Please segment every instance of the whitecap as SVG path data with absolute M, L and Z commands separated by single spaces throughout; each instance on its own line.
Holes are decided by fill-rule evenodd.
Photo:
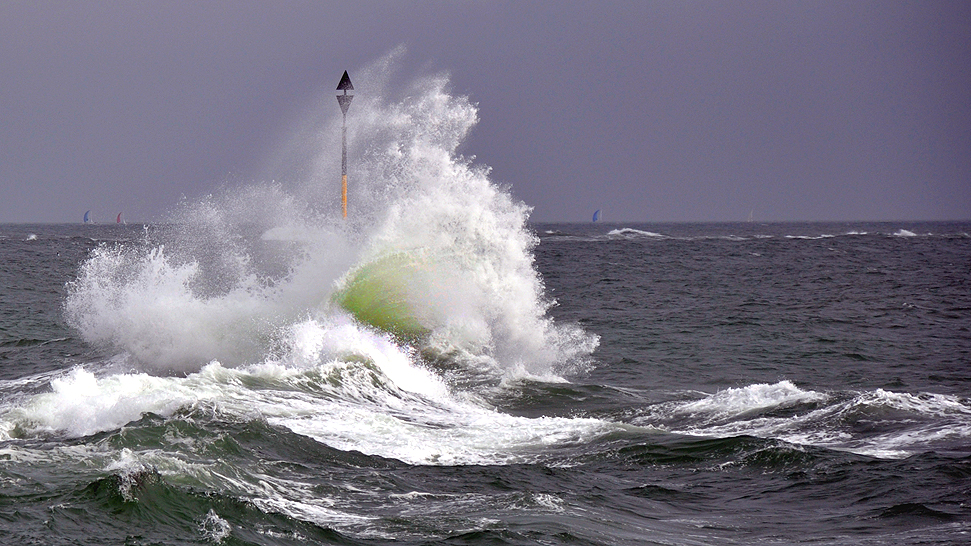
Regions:
M 631 228 L 621 228 L 619 229 L 613 229 L 606 234 L 609 236 L 642 237 L 657 238 L 662 238 L 666 237 L 665 235 L 653 232 Z
M 952 396 L 928 393 L 915 394 L 894 392 L 878 389 L 846 396 L 805 391 L 786 381 L 773 384 L 759 384 L 724 390 L 696 400 L 659 404 L 647 415 L 635 420 L 635 424 L 659 426 L 662 430 L 684 434 L 721 437 L 747 435 L 805 445 L 812 445 L 883 458 L 901 458 L 923 450 L 965 444 L 971 436 L 971 408 L 965 400 Z M 781 409 L 788 410 L 786 415 L 776 416 L 772 413 Z

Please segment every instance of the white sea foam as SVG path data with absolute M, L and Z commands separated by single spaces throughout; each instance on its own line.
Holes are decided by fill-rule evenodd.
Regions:
M 74 436 L 81 436 L 105 430 L 112 430 L 138 418 L 145 412 L 169 413 L 190 399 L 197 399 L 196 393 L 188 397 L 183 393 L 173 391 L 170 380 L 150 376 L 146 374 L 121 374 L 99 379 L 82 368 L 75 368 L 66 375 L 51 381 L 51 392 L 37 395 L 27 400 L 24 405 L 7 408 L 0 416 L 0 439 L 8 439 L 16 428 L 33 434 L 44 433 L 64 433 Z
M 817 236 L 797 235 L 787 235 L 784 237 L 788 239 L 807 240 L 814 240 L 827 239 L 836 237 L 835 235 L 829 234 L 821 234 Z
M 450 95 L 446 77 L 419 78 L 398 100 L 385 98 L 386 60 L 360 72 L 361 99 L 355 100 L 348 137 L 351 171 L 351 211 L 346 221 L 339 218 L 339 207 L 321 207 L 327 200 L 320 192 L 338 177 L 330 160 L 339 146 L 315 146 L 315 155 L 290 154 L 305 163 L 301 169 L 290 165 L 289 171 L 311 174 L 282 183 L 255 184 L 182 205 L 168 226 L 153 230 L 143 242 L 97 248 L 82 266 L 77 280 L 70 284 L 66 307 L 67 320 L 89 342 L 115 347 L 129 356 L 132 367 L 151 372 L 195 372 L 214 359 L 229 367 L 261 362 L 289 327 L 311 316 L 319 317 L 337 312 L 329 299 L 354 268 L 389 255 L 404 254 L 423 257 L 425 266 L 409 285 L 409 302 L 430 332 L 425 341 L 443 354 L 468 355 L 472 359 L 487 359 L 506 375 L 550 375 L 581 365 L 598 340 L 573 325 L 554 324 L 546 314 L 551 302 L 533 265 L 532 251 L 538 240 L 526 225 L 529 208 L 489 180 L 489 169 L 456 154 L 456 149 L 479 118 L 475 106 L 465 97 Z M 336 114 L 327 125 L 327 133 L 339 134 Z M 320 137 L 312 130 L 305 138 L 317 142 Z
M 205 540 L 214 543 L 220 543 L 231 534 L 232 526 L 224 519 L 219 516 L 213 509 L 210 509 L 206 516 L 200 524 L 199 530 Z
M 614 236 L 638 237 L 661 238 L 666 237 L 662 234 L 653 232 L 631 228 L 612 229 L 607 235 Z
M 847 397 L 801 390 L 787 380 L 774 384 L 760 384 L 721 391 L 694 401 L 661 403 L 650 415 L 635 421 L 641 425 L 655 425 L 672 432 L 695 435 L 725 437 L 744 435 L 778 439 L 797 444 L 822 446 L 881 458 L 899 458 L 940 445 L 952 445 L 958 440 L 971 438 L 971 408 L 966 401 L 956 397 L 927 393 L 922 394 L 896 393 L 879 389 Z M 789 409 L 786 416 L 774 416 L 774 412 Z M 800 404 L 807 404 L 803 411 L 797 411 Z
M 824 400 L 826 395 L 800 389 L 788 380 L 773 384 L 755 384 L 740 388 L 732 388 L 720 391 L 712 395 L 693 402 L 685 403 L 676 407 L 675 412 L 685 414 L 702 414 L 717 419 L 732 418 L 750 412 L 770 408 L 786 407 L 794 404 Z
M 243 419 L 262 419 L 275 426 L 285 427 L 335 448 L 399 459 L 414 464 L 499 464 L 543 458 L 551 447 L 587 442 L 618 427 L 597 419 L 571 418 L 525 418 L 504 414 L 449 392 L 440 377 L 413 361 L 407 351 L 383 336 L 349 322 L 337 327 L 309 320 L 290 329 L 286 359 L 231 369 L 214 363 L 184 377 L 156 377 L 143 373 L 109 374 L 101 378 L 80 367 L 52 381 L 52 392 L 37 395 L 0 413 L 0 429 L 7 440 L 14 429 L 20 437 L 51 433 L 77 437 L 117 429 L 149 412 L 165 417 L 203 403 Z M 116 469 L 129 468 L 134 461 L 119 460 Z M 344 360 L 333 358 L 339 354 L 355 356 Z
M 150 228 L 144 240 L 94 249 L 69 287 L 65 310 L 68 321 L 89 342 L 116 349 L 118 356 L 108 362 L 92 363 L 52 378 L 49 392 L 14 401 L 0 410 L 0 434 L 5 438 L 52 434 L 75 437 L 119 429 L 149 413 L 165 417 L 203 405 L 242 419 L 257 419 L 309 436 L 326 445 L 421 464 L 498 464 L 543 458 L 550 447 L 588 441 L 619 426 L 595 419 L 525 418 L 500 413 L 482 403 L 476 392 L 458 392 L 420 356 L 424 350 L 446 356 L 457 366 L 487 366 L 503 378 L 542 377 L 554 379 L 585 361 L 598 339 L 573 325 L 554 323 L 546 313 L 552 304 L 533 265 L 534 234 L 526 227 L 529 209 L 489 180 L 489 170 L 455 154 L 459 144 L 477 120 L 476 108 L 467 98 L 450 95 L 444 76 L 418 80 L 397 99 L 386 98 L 379 67 L 358 72 L 359 96 L 349 117 L 350 213 L 345 222 L 332 198 L 334 137 L 309 132 L 312 154 L 293 153 L 306 164 L 288 183 L 254 184 L 181 205 L 167 225 Z M 421 340 L 408 345 L 357 321 L 331 300 L 351 271 L 388 255 L 420 256 L 424 266 L 408 287 L 411 306 L 430 332 Z M 324 132 L 340 134 L 336 115 Z M 206 479 L 206 469 L 182 469 Z
M 358 525 L 373 520 L 377 518 L 350 513 L 340 510 L 322 506 L 319 499 L 307 499 L 308 503 L 276 495 L 252 499 L 253 503 L 266 513 L 285 513 L 299 520 L 313 522 L 319 525 L 332 526 Z

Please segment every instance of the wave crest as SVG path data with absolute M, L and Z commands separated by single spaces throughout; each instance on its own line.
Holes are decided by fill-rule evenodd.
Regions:
M 392 255 L 407 255 L 421 265 L 399 281 L 405 286 L 395 292 L 424 330 L 419 349 L 439 355 L 466 355 L 477 362 L 485 358 L 504 373 L 548 374 L 583 365 L 598 339 L 573 325 L 555 324 L 546 313 L 552 303 L 533 264 L 533 250 L 538 240 L 526 225 L 530 209 L 489 179 L 489 169 L 455 153 L 478 119 L 477 108 L 465 97 L 449 94 L 447 76 L 422 77 L 405 87 L 404 98 L 393 99 L 384 87 L 392 63 L 386 59 L 361 72 L 354 111 L 348 120 L 350 206 L 346 222 L 319 196 L 339 178 L 335 170 L 338 145 L 307 159 L 310 168 L 290 168 L 290 172 L 314 172 L 310 177 L 233 188 L 179 207 L 169 223 L 151 228 L 142 242 L 95 249 L 67 290 L 66 317 L 88 342 L 108 345 L 124 351 L 138 369 L 192 372 L 214 360 L 229 366 L 261 362 L 280 347 L 288 327 L 310 318 L 329 325 L 329 316 L 349 312 L 371 328 L 383 326 L 346 307 L 334 294 L 346 289 L 356 273 Z M 335 128 L 336 113 L 325 127 Z

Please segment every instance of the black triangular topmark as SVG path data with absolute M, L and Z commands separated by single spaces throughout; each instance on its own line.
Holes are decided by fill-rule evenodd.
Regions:
M 346 70 L 345 70 L 341 79 L 337 87 L 337 90 L 353 90 L 354 88 L 352 84 L 348 74 Z

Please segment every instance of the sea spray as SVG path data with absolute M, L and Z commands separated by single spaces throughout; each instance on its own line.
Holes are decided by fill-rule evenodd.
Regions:
M 324 197 L 334 178 L 326 160 L 335 154 L 328 149 L 306 158 L 309 167 L 289 166 L 289 172 L 310 172 L 311 177 L 223 189 L 201 200 L 183 203 L 165 224 L 152 227 L 143 242 L 98 247 L 80 267 L 77 280 L 68 285 L 66 319 L 87 341 L 116 348 L 125 354 L 134 369 L 191 374 L 214 360 L 227 367 L 259 363 L 276 357 L 290 326 L 309 320 L 326 326 L 334 315 L 356 314 L 336 297 L 363 270 L 388 256 L 407 255 L 418 265 L 403 278 L 401 296 L 424 335 L 395 341 L 414 345 L 413 356 L 490 366 L 499 376 L 563 374 L 582 366 L 598 340 L 574 325 L 554 324 L 546 313 L 552 304 L 534 267 L 532 252 L 538 240 L 526 225 L 530 209 L 490 180 L 489 169 L 457 154 L 457 148 L 478 120 L 477 107 L 466 97 L 450 95 L 446 76 L 423 77 L 402 88 L 404 93 L 389 93 L 387 58 L 358 73 L 359 106 L 349 118 L 350 210 L 346 222 Z M 357 313 L 364 329 L 387 327 Z M 323 126 L 334 127 L 335 114 Z
M 532 250 L 538 241 L 525 224 L 530 210 L 489 180 L 489 170 L 455 154 L 456 148 L 478 119 L 475 107 L 464 97 L 454 97 L 447 93 L 447 79 L 440 77 L 421 80 L 423 92 L 391 105 L 368 108 L 363 131 L 370 136 L 363 151 L 363 178 L 385 180 L 380 220 L 368 238 L 361 259 L 362 268 L 396 255 L 396 273 L 408 287 L 401 293 L 419 323 L 429 330 L 428 346 L 445 353 L 459 351 L 474 355 L 490 355 L 507 370 L 517 369 L 531 373 L 547 373 L 552 365 L 574 361 L 594 348 L 595 339 L 564 326 L 555 327 L 545 315 L 552 302 L 545 297 L 542 282 L 534 268 Z M 341 283 L 356 281 L 353 270 Z M 409 268 L 401 268 L 402 259 L 411 261 Z

